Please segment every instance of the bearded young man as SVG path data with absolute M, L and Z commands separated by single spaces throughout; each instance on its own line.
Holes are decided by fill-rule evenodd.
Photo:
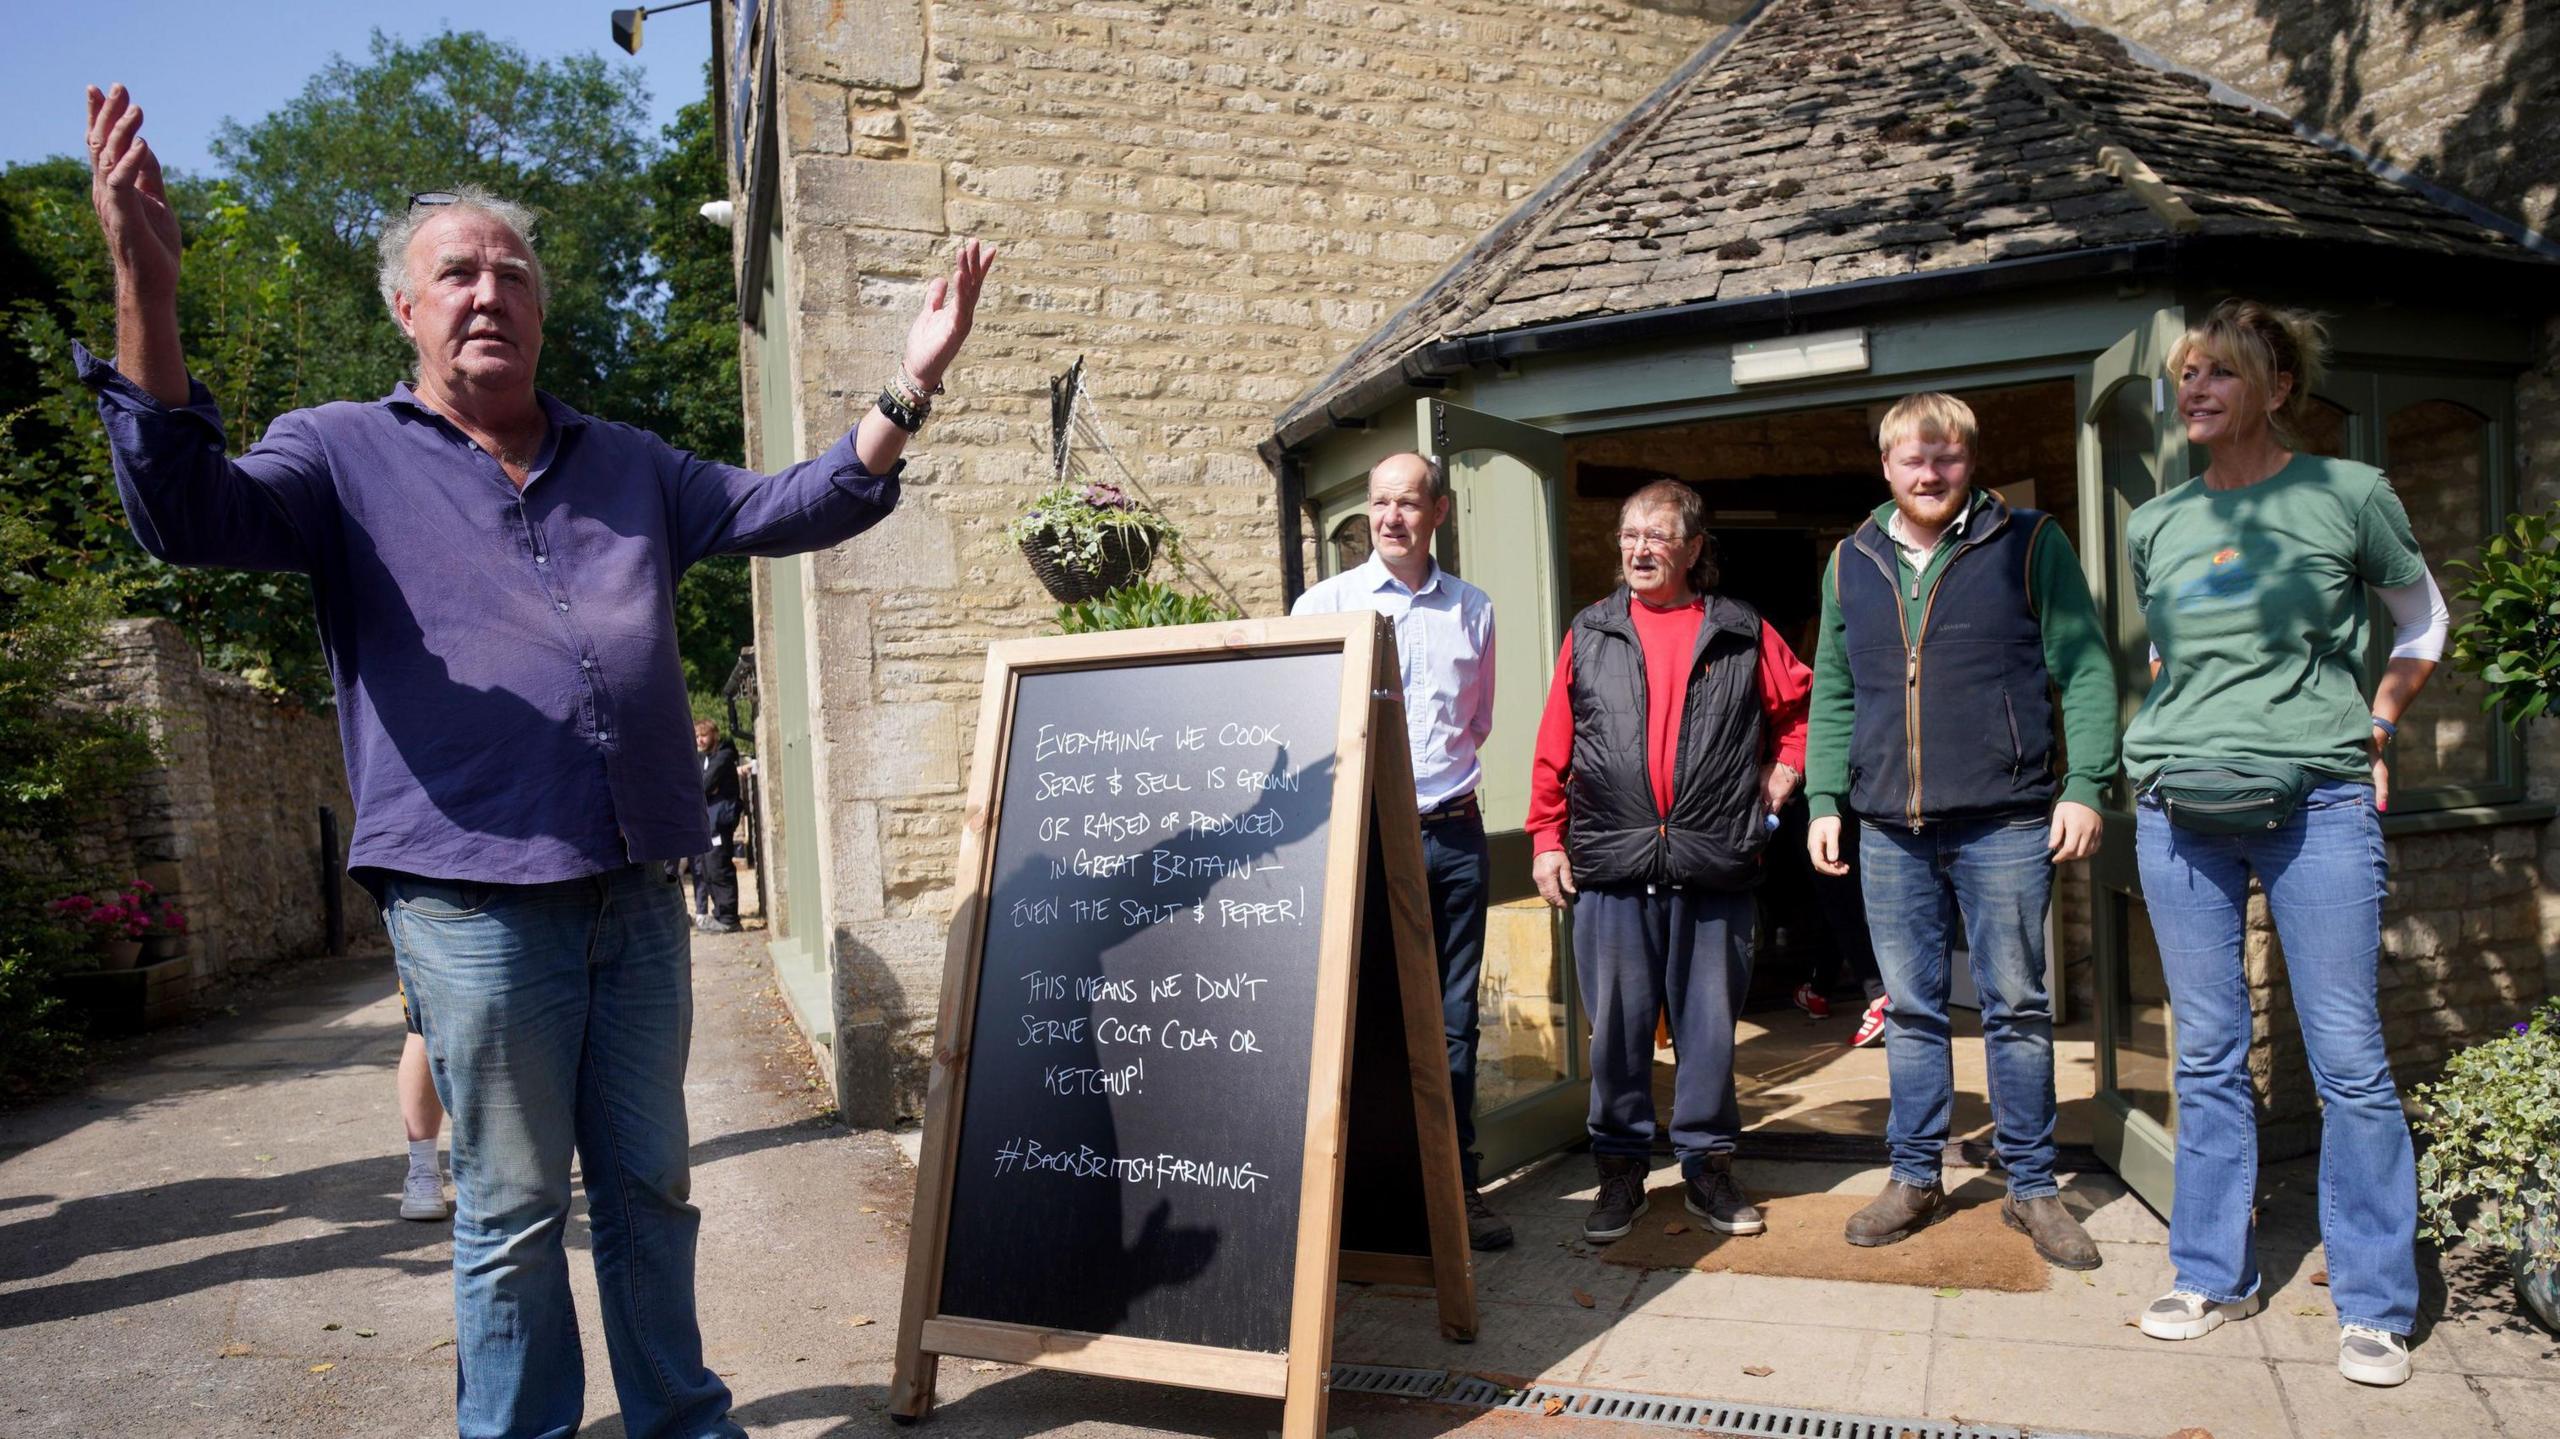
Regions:
M 1961 913 L 1981 1010 L 1996 1150 L 2009 1182 L 2002 1216 L 2058 1268 L 2095 1269 L 2100 1253 L 2061 1201 L 2054 1176 L 2056 1101 L 2044 930 L 2054 866 L 2094 853 L 2102 826 L 2096 806 L 2117 762 L 2117 703 L 2110 652 L 2075 554 L 2056 520 L 1972 487 L 1979 426 L 1969 406 L 1945 394 L 1916 394 L 1896 403 L 1880 424 L 1880 458 L 1891 497 L 1836 550 L 1826 570 L 1808 746 L 1809 852 L 1821 873 L 1844 876 L 1842 806 L 1861 818 L 1855 850 L 1867 919 L 1886 993 L 1892 1175 L 1883 1194 L 1847 1221 L 1845 1239 L 1861 1248 L 1897 1243 L 1950 1213 L 1939 1176 L 1953 1108 L 1948 915 Z
M 416 377 L 377 401 L 328 404 L 278 416 L 249 451 L 229 459 L 214 398 L 188 375 L 177 322 L 181 237 L 136 107 L 121 86 L 88 94 L 92 197 L 116 274 L 118 352 L 113 366 L 74 350 L 106 427 L 126 514 L 141 545 L 163 561 L 309 574 L 334 684 L 356 818 L 348 867 L 377 896 L 452 1129 L 458 1431 L 468 1439 L 564 1439 L 581 1427 L 584 1371 L 565 1258 L 573 1155 L 584 1181 L 608 1354 L 628 1436 L 740 1436 L 727 1389 L 704 1364 L 694 1296 L 699 1213 L 690 1203 L 684 1083 L 691 1019 L 689 931 L 680 894 L 656 878 L 657 862 L 701 854 L 710 835 L 676 640 L 673 594 L 685 569 L 712 554 L 785 555 L 836 546 L 880 520 L 898 500 L 900 456 L 964 341 L 993 252 L 965 241 L 952 276 L 934 281 L 905 343 L 904 365 L 859 426 L 819 457 L 768 476 L 686 455 L 643 431 L 581 415 L 534 387 L 547 288 L 525 207 L 470 189 L 417 195 L 381 236 L 380 293 L 417 357 Z

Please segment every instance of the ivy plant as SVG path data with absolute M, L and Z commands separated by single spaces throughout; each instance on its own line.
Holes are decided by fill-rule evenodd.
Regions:
M 1096 599 L 1059 607 L 1057 621 L 1062 633 L 1079 634 L 1185 624 L 1218 622 L 1240 618 L 1240 611 L 1220 598 L 1182 592 L 1158 581 L 1140 580 L 1113 590 Z
M 1118 486 L 1098 481 L 1083 481 L 1070 477 L 1041 494 L 1008 528 L 1007 534 L 1021 547 L 1044 551 L 1077 568 L 1096 569 L 1105 563 L 1103 548 L 1106 538 L 1116 538 L 1124 545 L 1143 539 L 1178 564 L 1180 560 L 1178 529 L 1154 511 L 1142 507 Z
M 2485 692 L 2483 709 L 2501 708 L 2511 726 L 2551 712 L 2560 691 L 2560 543 L 2560 510 L 2547 514 L 2513 516 L 2507 528 L 2487 543 L 2476 560 L 2453 562 L 2447 571 L 2458 582 L 2453 597 L 2475 606 L 2473 613 L 2453 628 L 2449 658 L 2458 669 L 2480 676 Z
M 2524 1253 L 2529 1267 L 2549 1268 L 2560 1255 L 2529 1252 L 2525 1229 L 2537 1208 L 2549 1216 L 2560 1203 L 2560 999 L 2553 999 L 2507 1034 L 2463 1048 L 2450 1059 L 2440 1079 L 2411 1090 L 2425 1112 L 2415 1126 L 2429 1141 L 2417 1165 L 2423 1235 L 2446 1242 L 2462 1238 L 2512 1254 Z

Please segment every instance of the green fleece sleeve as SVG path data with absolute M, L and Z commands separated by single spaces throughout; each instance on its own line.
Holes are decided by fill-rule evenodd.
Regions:
M 2061 800 L 2099 808 L 2105 787 L 2117 772 L 2119 751 L 2119 707 L 2112 653 L 2076 554 L 2058 524 L 2047 523 L 2035 538 L 2031 566 L 2034 601 L 2040 618 L 2046 665 L 2060 696 L 2062 738 L 2068 755 Z
M 1845 647 L 1845 623 L 1839 603 L 1836 571 L 1840 554 L 1836 547 L 1821 579 L 1821 609 L 1808 720 L 1806 788 L 1810 817 L 1819 818 L 1838 815 L 1849 786 L 1849 755 L 1853 731 L 1854 687 Z

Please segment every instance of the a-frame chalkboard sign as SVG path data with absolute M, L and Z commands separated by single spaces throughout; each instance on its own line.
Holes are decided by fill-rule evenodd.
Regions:
M 989 652 L 933 1065 L 890 1410 L 909 1422 L 930 1411 L 940 1356 L 960 1356 L 1282 1399 L 1287 1439 L 1322 1436 L 1337 1279 L 1433 1284 L 1445 1334 L 1472 1339 L 1475 1307 L 1428 902 L 1393 637 L 1382 618 L 1366 612 L 1007 642 Z

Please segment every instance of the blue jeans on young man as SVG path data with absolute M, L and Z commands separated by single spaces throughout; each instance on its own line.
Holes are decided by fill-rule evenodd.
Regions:
M 731 1394 L 703 1363 L 693 1288 L 699 1213 L 689 1202 L 688 1136 L 683 1086 L 691 1030 L 690 933 L 682 897 L 646 864 L 542 885 L 494 885 L 391 876 L 385 886 L 386 919 L 404 989 L 422 1027 L 438 1096 L 452 1119 L 450 1156 L 458 1201 L 453 1226 L 458 1428 L 461 1439 L 565 1439 L 580 1428 L 585 1374 L 565 1255 L 573 1154 L 583 1177 L 607 1348 L 626 1435 L 656 1439 L 744 1436 L 728 1416 Z
M 1475 1151 L 1474 1097 L 1480 1029 L 1479 992 L 1487 919 L 1487 842 L 1480 815 L 1451 817 L 1422 827 L 1423 847 L 1441 984 L 1445 1039 L 1464 1184 L 1472 1191 L 1479 1185 L 1479 1157 Z
M 2251 874 L 2266 893 L 2323 1117 L 2318 1187 L 2331 1301 L 2340 1320 L 2406 1336 L 2414 1325 L 2419 1290 L 2415 1257 L 2416 1189 L 2412 1142 L 2389 1064 L 2377 1004 L 2377 968 L 2387 863 L 2371 786 L 2337 779 L 2316 785 L 2279 829 L 2242 835 L 2205 835 L 2175 827 L 2148 796 L 2137 810 L 2137 849 L 2145 900 L 2169 992 L 2176 1050 L 2176 1170 L 2169 1250 L 2179 1289 L 2226 1303 L 2254 1294 L 2261 1283 L 2252 1220 L 2258 1174 L 2257 1117 L 2248 1062 L 2252 1030 L 2249 986 L 2243 962 L 2244 918 Z
M 1596 1156 L 1648 1159 L 1659 1126 L 1652 1085 L 1657 1015 L 1667 1017 L 1676 1056 L 1670 1138 L 1685 1176 L 1696 1177 L 1711 1154 L 1731 1154 L 1737 1146 L 1741 1123 L 1733 1069 L 1736 1025 L 1749 988 L 1755 907 L 1751 892 L 1634 884 L 1583 887 L 1572 907 L 1574 960 L 1591 1032 L 1589 1133 Z
M 1925 1188 L 1939 1183 L 1954 1101 L 1949 1003 L 1952 915 L 1960 915 L 1979 1001 L 1995 1147 L 2013 1197 L 2022 1200 L 2057 1194 L 2052 1004 L 2046 980 L 2045 922 L 2052 881 L 2047 815 L 1938 821 L 1917 830 L 1865 822 L 1858 852 L 1866 916 L 1890 1007 L 1885 1035 L 1891 1100 L 1887 1131 L 1894 1179 Z

